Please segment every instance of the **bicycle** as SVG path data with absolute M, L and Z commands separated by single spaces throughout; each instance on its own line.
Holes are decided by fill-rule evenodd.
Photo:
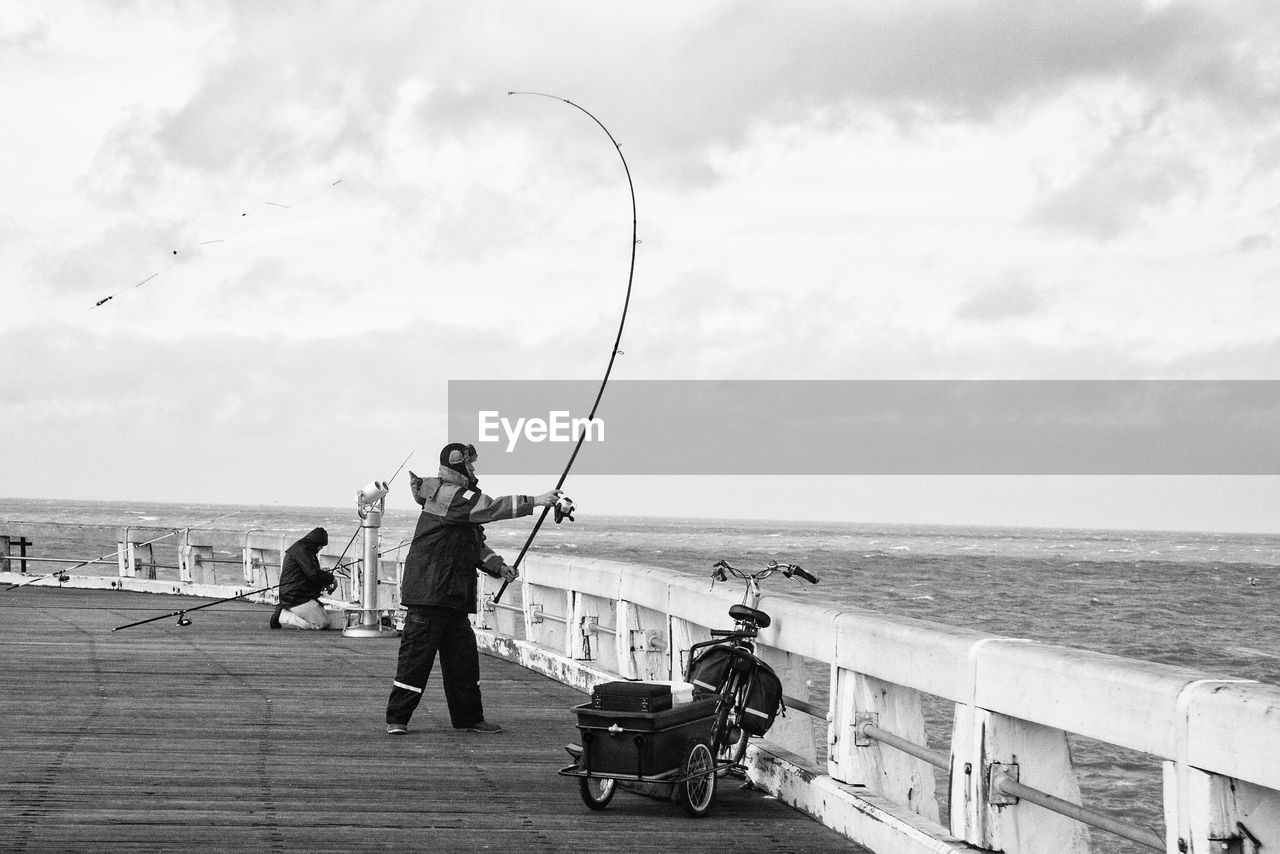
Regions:
M 771 617 L 757 607 L 761 596 L 759 583 L 779 571 L 786 577 L 817 584 L 820 580 L 797 565 L 770 561 L 763 569 L 753 573 L 738 569 L 723 559 L 714 564 L 712 583 L 728 581 L 731 576 L 743 581 L 746 586 L 742 603 L 730 606 L 728 613 L 735 623 L 734 630 L 711 630 L 712 640 L 694 644 L 690 649 L 685 678 L 696 690 L 718 697 L 710 739 L 718 776 L 741 768 L 749 737 L 765 735 L 779 711 L 785 712 L 781 681 L 769 665 L 755 654 L 755 640 L 760 630 L 771 626 Z
M 764 569 L 750 574 L 722 561 L 714 565 L 713 584 L 733 576 L 747 583 L 743 603 L 731 606 L 727 612 L 736 621 L 734 630 L 711 630 L 712 640 L 692 645 L 684 679 L 694 687 L 693 701 L 655 713 L 601 708 L 589 703 L 574 707 L 583 744 L 565 746 L 575 763 L 557 773 L 578 778 L 581 798 L 588 808 L 600 811 L 608 806 L 620 781 L 656 787 L 681 803 L 691 817 L 705 816 L 715 795 L 716 779 L 740 767 L 750 735 L 764 735 L 782 705 L 782 684 L 770 666 L 755 654 L 754 638 L 772 623 L 769 615 L 757 608 L 760 598 L 759 583 L 776 572 L 816 584 L 819 580 L 798 566 L 771 561 Z M 654 683 L 635 682 L 630 685 L 648 686 Z

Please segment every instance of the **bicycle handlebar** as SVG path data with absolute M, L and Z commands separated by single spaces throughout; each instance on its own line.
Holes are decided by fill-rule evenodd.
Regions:
M 730 574 L 740 579 L 757 581 L 762 580 L 777 571 L 781 571 L 787 578 L 798 577 L 812 584 L 819 584 L 818 577 L 802 569 L 799 565 L 787 564 L 781 564 L 774 560 L 770 561 L 763 570 L 753 573 L 749 573 L 738 569 L 724 560 L 719 560 L 714 565 L 712 576 L 714 581 L 727 581 Z
M 807 581 L 811 584 L 818 584 L 820 579 L 797 566 L 792 569 L 793 574 Z

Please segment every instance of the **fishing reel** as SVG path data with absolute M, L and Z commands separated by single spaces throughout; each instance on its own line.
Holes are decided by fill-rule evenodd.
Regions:
M 60 585 L 69 582 L 69 575 L 64 571 L 57 573 L 59 574 L 55 577 Z
M 556 502 L 554 506 L 555 517 L 555 521 L 558 525 L 566 518 L 570 521 L 575 521 L 573 515 L 576 509 L 574 502 L 567 496 L 562 495 Z
M 180 627 L 185 627 L 192 624 L 192 620 L 186 616 L 186 612 L 179 612 L 178 616 L 177 625 Z

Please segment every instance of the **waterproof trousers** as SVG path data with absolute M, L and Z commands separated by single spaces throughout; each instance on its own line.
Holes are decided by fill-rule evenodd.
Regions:
M 467 613 L 454 609 L 431 606 L 408 606 L 399 649 L 397 671 L 386 709 L 386 723 L 407 724 L 421 699 L 437 655 L 440 659 L 441 676 L 452 725 L 456 728 L 470 727 L 484 719 L 479 680 L 479 656 L 474 632 Z
M 328 617 L 323 605 L 317 600 L 309 600 L 301 604 L 283 608 L 279 613 L 278 619 L 281 626 L 298 629 L 311 630 L 323 630 L 328 628 Z

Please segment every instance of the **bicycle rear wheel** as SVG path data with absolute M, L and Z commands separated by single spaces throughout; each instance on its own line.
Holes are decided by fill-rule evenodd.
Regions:
M 746 751 L 748 734 L 739 724 L 739 718 L 744 705 L 749 681 L 739 672 L 731 672 L 721 689 L 720 700 L 713 725 L 711 745 L 717 764 L 731 763 L 735 765 L 740 763 Z M 718 772 L 723 776 L 729 769 Z
M 690 778 L 679 784 L 679 796 L 686 813 L 695 818 L 704 816 L 708 811 L 715 793 L 717 775 L 714 773 L 715 761 L 709 746 L 704 740 L 694 740 L 687 750 L 681 768 L 681 776 Z

